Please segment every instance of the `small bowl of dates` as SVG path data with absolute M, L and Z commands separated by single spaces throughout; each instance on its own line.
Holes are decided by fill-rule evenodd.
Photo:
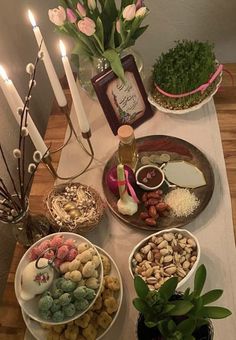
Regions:
M 165 281 L 174 276 L 178 277 L 178 284 L 177 289 L 178 289 L 187 282 L 194 273 L 198 265 L 200 257 L 200 246 L 196 237 L 187 230 L 174 228 L 170 228 L 153 234 L 145 238 L 134 247 L 129 257 L 129 270 L 132 277 L 137 275 L 141 276 L 148 285 L 150 290 L 158 290 Z

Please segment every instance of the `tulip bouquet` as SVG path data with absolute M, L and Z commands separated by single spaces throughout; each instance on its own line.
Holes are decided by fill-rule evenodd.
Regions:
M 134 45 L 136 40 L 144 33 L 148 26 L 140 26 L 148 13 L 148 9 L 144 5 L 142 0 L 121 0 L 120 8 L 118 9 L 114 0 L 85 0 L 78 2 L 78 0 L 60 0 L 61 7 L 49 10 L 49 19 L 56 25 L 59 32 L 72 36 L 75 42 L 75 47 L 72 54 L 83 55 L 87 56 L 91 58 L 96 57 L 105 57 L 109 62 L 113 71 L 120 79 L 124 80 L 124 71 L 120 59 L 120 55 L 123 50 Z

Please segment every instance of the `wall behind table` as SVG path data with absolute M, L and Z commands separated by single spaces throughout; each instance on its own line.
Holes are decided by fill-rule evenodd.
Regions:
M 235 18 L 236 8 L 236 0 L 230 0 L 225 1 L 217 0 L 145 0 L 145 4 L 151 11 L 148 18 L 145 19 L 145 24 L 151 24 L 148 30 L 137 42 L 136 47 L 142 55 L 147 68 L 153 64 L 157 56 L 164 51 L 173 46 L 173 41 L 184 38 L 191 39 L 208 40 L 215 43 L 215 49 L 217 57 L 220 61 L 225 63 L 230 62 L 236 62 L 236 22 Z

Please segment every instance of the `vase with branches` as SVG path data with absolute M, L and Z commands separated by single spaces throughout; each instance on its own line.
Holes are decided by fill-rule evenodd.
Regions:
M 6 176 L 2 177 L 0 175 L 0 222 L 11 224 L 14 226 L 13 230 L 17 240 L 24 245 L 28 246 L 35 241 L 35 236 L 37 234 L 39 238 L 47 234 L 49 227 L 45 221 L 35 223 L 32 219 L 29 213 L 29 194 L 33 178 L 38 166 L 45 155 L 42 155 L 40 151 L 36 150 L 33 152 L 32 162 L 28 162 L 27 145 L 27 140 L 29 135 L 28 126 L 28 117 L 30 110 L 30 104 L 33 90 L 36 85 L 36 73 L 38 64 L 43 57 L 43 54 L 40 48 L 34 64 L 31 63 L 27 65 L 26 70 L 29 76 L 29 89 L 24 102 L 24 106 L 19 108 L 17 113 L 20 115 L 20 120 L 18 136 L 18 143 L 16 148 L 8 155 L 0 140 L 0 157 L 2 165 L 2 169 L 5 170 Z M 16 173 L 12 170 L 12 159 L 17 170 Z M 38 226 L 44 227 L 39 231 Z

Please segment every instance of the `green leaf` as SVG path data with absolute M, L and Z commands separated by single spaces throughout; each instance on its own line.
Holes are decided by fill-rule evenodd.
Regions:
M 174 316 L 180 316 L 185 315 L 193 308 L 193 304 L 191 302 L 187 301 L 183 301 L 179 300 L 181 301 L 175 301 L 171 302 L 175 305 L 175 308 L 170 311 L 169 314 L 169 315 Z
M 191 318 L 184 320 L 177 325 L 177 328 L 178 330 L 186 335 L 192 335 L 192 334 L 194 331 L 196 327 L 196 321 L 193 319 L 189 319 Z
M 190 288 L 187 288 L 184 293 L 183 298 L 185 299 L 189 296 L 190 290 Z
M 175 305 L 171 304 L 166 304 L 163 309 L 163 313 L 164 313 L 168 314 L 171 310 L 175 308 Z
M 201 296 L 203 305 L 206 305 L 211 303 L 219 299 L 223 293 L 223 290 L 218 289 L 212 290 L 208 292 Z
M 145 315 L 147 313 L 149 313 L 149 308 L 145 302 L 144 300 L 143 302 L 143 300 L 139 298 L 135 298 L 133 301 L 133 304 L 136 309 L 142 314 Z
M 125 76 L 124 71 L 120 58 L 119 54 L 113 49 L 108 49 L 110 50 L 106 50 L 103 54 L 104 57 L 107 58 L 110 63 L 111 67 L 113 71 L 117 76 L 119 78 L 124 82 L 125 82 Z
M 156 326 L 158 322 L 150 321 L 145 321 L 145 325 L 149 328 L 152 328 Z
M 98 16 L 96 23 L 96 33 L 103 47 L 104 47 L 104 35 L 103 24 L 100 18 Z
M 116 23 L 114 22 L 113 24 L 111 33 L 109 42 L 108 44 L 109 48 L 115 49 L 115 37 Z
M 135 290 L 137 294 L 140 298 L 145 299 L 149 291 L 148 287 L 144 281 L 140 276 L 135 276 L 134 280 L 134 284 Z
M 78 40 L 73 50 L 72 49 L 72 54 L 76 54 L 78 55 L 80 54 L 88 56 L 92 56 L 91 52 L 87 46 L 83 42 Z
M 163 297 L 167 302 L 174 293 L 178 283 L 178 278 L 176 277 L 172 277 L 163 284 L 159 290 L 159 295 Z
M 158 322 L 157 326 L 158 326 L 158 328 L 160 332 L 167 340 L 170 334 L 170 332 L 168 327 L 169 321 L 168 319 L 162 320 Z M 173 320 L 174 325 L 171 323 L 171 327 L 172 327 L 172 329 L 174 329 L 174 325 L 175 325 L 175 329 L 176 329 L 176 326 Z M 171 331 L 172 334 L 174 333 L 174 331 Z
M 200 296 L 201 293 L 205 283 L 206 277 L 206 269 L 203 263 L 197 270 L 195 275 L 194 282 L 194 295 L 196 296 Z
M 233 313 L 228 309 L 223 307 L 209 306 L 207 307 L 203 307 L 200 314 L 204 317 L 215 319 L 220 319 L 225 318 L 231 315 Z
M 176 330 L 176 325 L 174 321 L 173 320 L 169 320 L 168 322 L 168 326 L 167 324 L 168 328 L 169 332 L 170 330 L 170 333 L 174 333 Z
M 149 26 L 150 25 L 147 25 L 139 28 L 133 33 L 132 38 L 132 39 L 136 40 L 146 31 Z

